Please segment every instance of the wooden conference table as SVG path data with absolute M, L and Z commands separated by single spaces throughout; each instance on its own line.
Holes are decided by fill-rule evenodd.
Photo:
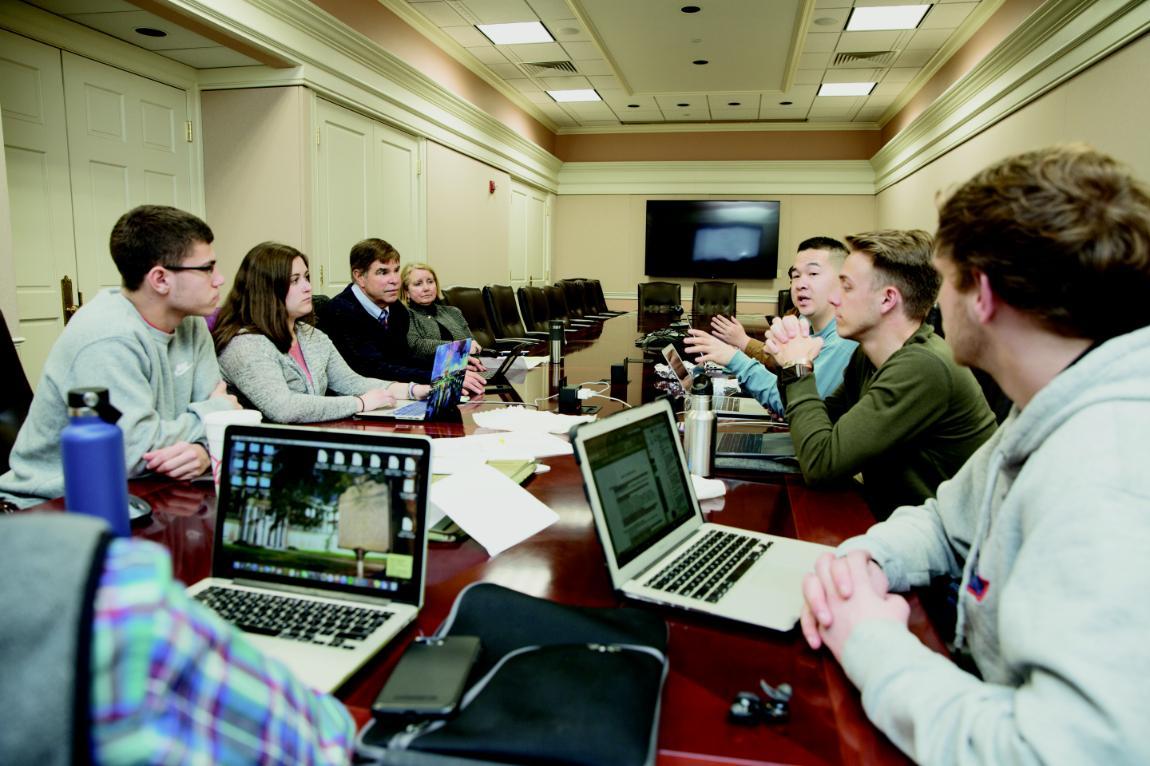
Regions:
M 865 717 L 858 694 L 828 651 L 809 651 L 797 631 L 781 634 L 672 610 L 659 609 L 670 626 L 670 669 L 663 695 L 658 743 L 660 765 L 786 763 L 790 764 L 905 763 L 906 759 Z M 546 459 L 552 471 L 529 478 L 525 488 L 560 515 L 558 523 L 492 559 L 475 541 L 429 546 L 426 599 L 416 626 L 343 687 L 338 694 L 361 724 L 368 720 L 370 705 L 405 647 L 415 635 L 434 633 L 462 588 L 475 581 L 493 582 L 536 596 L 583 606 L 616 606 L 623 603 L 612 590 L 574 459 L 566 457 Z M 797 476 L 756 481 L 728 479 L 726 497 L 702 503 L 712 521 L 830 544 L 863 531 L 874 521 L 865 505 L 854 491 L 810 491 Z M 209 575 L 216 498 L 210 482 L 179 483 L 149 478 L 131 482 L 131 491 L 153 505 L 152 521 L 134 534 L 162 543 L 172 551 L 176 577 L 189 584 Z M 634 344 L 644 329 L 631 313 L 569 336 L 560 370 L 570 384 L 609 379 L 610 366 L 628 359 L 629 383 L 605 392 L 637 404 L 653 395 L 652 365 Z M 772 684 L 789 683 L 794 689 L 789 722 L 775 725 L 738 726 L 727 721 L 727 709 L 738 691 L 757 691 L 760 678 Z M 475 430 L 470 414 L 491 404 L 479 402 L 462 406 L 462 422 L 403 426 L 344 420 L 336 425 L 358 430 L 390 430 L 456 437 Z M 514 383 L 525 402 L 556 394 L 557 371 L 546 363 Z M 941 643 L 913 596 L 911 628 L 930 645 L 941 650 Z M 624 406 L 605 399 L 595 398 L 604 416 Z M 554 409 L 554 398 L 539 404 Z

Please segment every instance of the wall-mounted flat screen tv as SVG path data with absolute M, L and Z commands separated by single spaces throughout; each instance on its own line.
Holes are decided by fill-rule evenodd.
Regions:
M 780 205 L 779 201 L 673 200 L 648 200 L 646 212 L 645 272 L 648 276 L 741 279 L 774 279 L 777 273 Z

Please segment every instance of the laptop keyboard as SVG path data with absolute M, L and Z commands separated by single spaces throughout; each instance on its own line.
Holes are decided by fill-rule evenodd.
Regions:
M 196 599 L 245 632 L 328 646 L 353 650 L 394 614 L 388 611 L 328 603 L 271 594 L 217 587 L 212 586 L 194 595 Z
M 407 417 L 425 414 L 427 407 L 426 403 L 422 401 L 413 402 L 396 409 L 393 414 L 397 417 Z
M 760 539 L 724 530 L 710 530 L 650 580 L 647 586 L 667 593 L 716 604 L 766 551 L 772 543 Z
M 727 433 L 720 436 L 717 447 L 716 452 L 732 454 L 759 454 L 762 450 L 762 438 L 760 434 L 752 433 Z

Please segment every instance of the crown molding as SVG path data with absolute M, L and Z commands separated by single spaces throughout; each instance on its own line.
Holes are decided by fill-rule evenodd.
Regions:
M 441 87 L 430 78 L 306 0 L 168 0 L 173 7 L 251 43 L 267 48 L 299 66 L 280 70 L 247 67 L 201 71 L 200 84 L 205 90 L 291 84 L 308 86 L 330 100 L 459 151 L 546 190 L 554 191 L 561 161 L 487 113 Z
M 875 131 L 880 129 L 879 123 L 850 122 L 764 122 L 655 123 L 629 124 L 613 126 L 560 127 L 557 132 L 558 135 L 652 133 L 711 133 L 734 132 L 786 132 Z
M 1029 104 L 1113 52 L 1150 30 L 1150 4 L 1139 0 L 1048 0 L 985 58 L 919 115 L 910 125 L 879 150 L 871 160 L 876 172 L 876 191 L 880 191 L 900 181 L 942 155 Z
M 875 193 L 874 171 L 867 160 L 852 161 L 661 162 L 566 162 L 559 173 L 559 195 L 610 194 L 743 194 L 766 195 L 818 194 L 871 195 Z

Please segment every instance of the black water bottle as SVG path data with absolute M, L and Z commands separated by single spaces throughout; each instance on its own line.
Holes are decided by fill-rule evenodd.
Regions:
M 121 413 L 111 406 L 108 388 L 81 388 L 68 391 L 69 424 L 61 432 L 61 445 L 67 510 L 105 519 L 115 536 L 130 537 L 130 513 L 127 486 L 123 432 L 115 423 Z

